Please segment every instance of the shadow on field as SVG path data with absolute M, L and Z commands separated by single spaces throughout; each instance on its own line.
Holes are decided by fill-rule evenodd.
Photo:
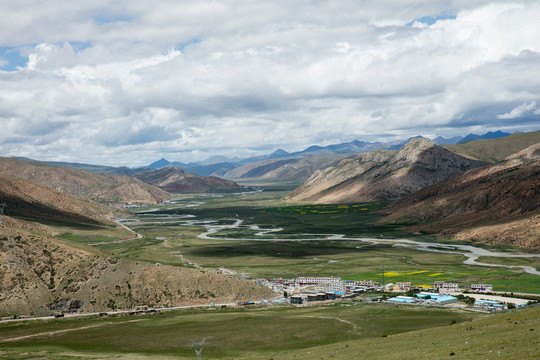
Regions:
M 349 254 L 352 252 L 361 253 L 377 249 L 388 248 L 392 246 L 385 244 L 380 244 L 368 245 L 356 248 L 362 244 L 349 242 L 343 243 L 325 241 L 281 242 L 269 242 L 237 242 L 217 245 L 206 245 L 198 246 L 189 250 L 191 254 L 202 257 L 233 257 L 256 256 L 281 257 L 287 257 L 298 258 L 329 255 Z

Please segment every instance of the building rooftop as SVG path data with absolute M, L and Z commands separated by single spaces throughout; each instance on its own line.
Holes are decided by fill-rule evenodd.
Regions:
M 416 300 L 412 297 L 404 296 L 398 296 L 396 297 L 395 297 L 388 299 L 388 301 L 400 303 L 412 303 Z
M 484 300 L 480 299 L 475 301 L 476 303 L 493 304 L 501 304 L 501 302 L 500 301 L 488 300 Z

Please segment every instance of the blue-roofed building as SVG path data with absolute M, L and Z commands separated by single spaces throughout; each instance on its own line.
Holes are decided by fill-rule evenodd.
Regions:
M 479 308 L 486 309 L 492 311 L 499 311 L 504 310 L 505 306 L 504 304 L 499 301 L 491 300 L 484 300 L 480 299 L 475 301 L 474 306 Z
M 397 303 L 414 303 L 418 300 L 413 297 L 403 296 L 396 296 L 398 297 L 394 297 L 387 300 L 388 302 Z
M 453 303 L 459 301 L 456 297 L 448 295 L 436 293 L 422 292 L 421 292 L 416 295 L 418 298 L 427 299 L 426 303 L 434 305 L 441 305 Z

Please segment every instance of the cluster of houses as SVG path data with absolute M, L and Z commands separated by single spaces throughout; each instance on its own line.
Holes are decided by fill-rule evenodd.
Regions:
M 263 284 L 272 288 L 277 291 L 284 291 L 290 294 L 307 293 L 324 293 L 329 292 L 349 294 L 356 293 L 361 293 L 370 291 L 389 292 L 406 292 L 411 290 L 424 291 L 428 290 L 443 294 L 450 294 L 460 292 L 464 290 L 471 292 L 493 292 L 493 284 L 472 284 L 464 288 L 460 288 L 459 284 L 440 281 L 435 281 L 432 286 L 416 286 L 409 282 L 399 282 L 382 285 L 376 281 L 370 280 L 352 281 L 354 280 L 343 280 L 338 277 L 297 277 L 290 279 L 285 279 L 281 278 L 277 279 L 258 279 L 259 283 Z M 219 268 L 220 272 L 225 273 L 229 273 L 225 268 Z
M 302 304 L 334 300 L 340 298 L 353 297 L 366 292 L 392 292 L 401 293 L 412 292 L 411 296 L 400 295 L 387 299 L 388 303 L 401 304 L 446 305 L 459 302 L 458 294 L 465 290 L 471 293 L 493 292 L 493 285 L 481 283 L 460 288 L 460 284 L 441 281 L 435 281 L 432 286 L 415 286 L 410 282 L 398 282 L 384 285 L 372 280 L 364 280 L 360 281 L 344 280 L 338 277 L 309 277 L 305 276 L 288 279 L 258 279 L 260 283 L 270 287 L 279 292 L 284 292 L 291 304 Z M 499 311 L 506 309 L 506 305 L 500 301 L 490 300 L 476 300 L 474 307 L 484 310 Z M 528 305 L 524 304 L 516 304 L 516 308 Z
M 472 284 L 464 288 L 460 288 L 459 284 L 455 283 L 449 283 L 442 281 L 435 281 L 432 287 L 426 287 L 440 293 L 447 294 L 459 292 L 465 290 L 471 292 L 493 292 L 493 284 Z M 390 291 L 399 292 L 406 292 L 412 290 L 424 290 L 427 288 L 424 286 L 415 286 L 410 282 L 396 282 L 385 285 L 385 291 L 392 292 Z
M 354 297 L 367 292 L 391 292 L 400 293 L 399 295 L 385 300 L 389 303 L 400 304 L 436 305 L 447 305 L 460 302 L 464 291 L 470 294 L 479 293 L 493 292 L 493 285 L 483 283 L 473 284 L 463 287 L 456 283 L 440 281 L 435 281 L 432 286 L 416 286 L 409 282 L 399 282 L 382 285 L 376 281 L 370 280 L 355 281 L 351 280 L 343 280 L 338 277 L 309 277 L 305 276 L 288 279 L 257 279 L 259 283 L 271 287 L 274 291 L 283 293 L 288 299 L 283 300 L 297 305 L 328 301 L 344 298 Z M 479 299 L 477 295 L 473 307 L 487 311 L 500 311 L 508 309 L 508 305 L 500 301 Z M 527 306 L 527 302 L 513 304 L 516 309 Z M 385 297 L 370 298 L 371 301 L 381 301 Z M 219 269 L 224 273 L 224 269 Z

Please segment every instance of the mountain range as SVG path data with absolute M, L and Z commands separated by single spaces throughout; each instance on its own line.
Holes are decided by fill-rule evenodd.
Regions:
M 127 308 L 139 305 L 159 305 L 167 306 L 197 304 L 209 301 L 224 302 L 273 296 L 270 290 L 255 283 L 207 271 L 133 261 L 101 253 L 98 249 L 58 238 L 58 227 L 75 226 L 79 228 L 114 227 L 113 220 L 125 211 L 102 205 L 108 202 L 127 202 L 158 203 L 171 196 L 167 191 L 224 191 L 240 189 L 237 183 L 212 177 L 201 177 L 170 165 L 156 170 L 150 167 L 138 169 L 104 167 L 95 165 L 56 163 L 50 164 L 11 158 L 0 158 L 0 201 L 8 204 L 0 228 L 0 315 L 29 314 L 43 315 L 56 311 L 102 311 L 114 308 Z M 381 201 L 390 202 L 382 211 L 381 223 L 402 224 L 408 231 L 467 241 L 540 250 L 540 131 L 490 139 L 472 140 L 459 144 L 439 146 L 435 142 L 419 137 L 411 139 L 397 150 L 381 149 L 353 154 L 344 149 L 359 149 L 359 143 L 347 143 L 331 148 L 308 148 L 305 156 L 291 157 L 285 151 L 277 151 L 269 158 L 246 164 L 234 169 L 239 177 L 288 180 L 306 177 L 307 181 L 288 196 L 289 202 L 342 203 Z
M 287 197 L 290 202 L 319 203 L 349 203 L 375 201 L 392 201 L 384 209 L 382 223 L 399 223 L 406 226 L 412 233 L 422 233 L 471 241 L 540 250 L 540 138 L 540 131 L 528 133 L 518 133 L 507 137 L 488 140 L 475 140 L 457 145 L 441 147 L 428 140 L 420 138 L 413 139 L 399 150 L 380 150 L 359 154 L 356 158 L 344 160 L 336 166 L 317 171 Z
M 447 150 L 424 138 L 414 138 L 399 150 L 380 150 L 361 154 L 356 158 L 342 161 L 339 165 L 315 172 L 304 184 L 289 195 L 288 199 L 293 202 L 344 203 L 384 201 L 399 199 L 423 188 L 446 179 L 456 174 L 485 165 L 485 163 L 463 157 Z
M 267 165 L 271 160 L 299 159 L 308 156 L 326 154 L 354 154 L 381 149 L 398 150 L 412 139 L 417 138 L 422 136 L 418 136 L 403 140 L 398 140 L 390 142 L 366 142 L 357 140 L 325 146 L 313 145 L 303 150 L 290 153 L 282 149 L 278 149 L 270 154 L 265 155 L 242 158 L 235 157 L 231 158 L 224 156 L 215 156 L 200 162 L 180 163 L 182 162 L 171 162 L 163 158 L 149 165 L 150 168 L 158 169 L 169 166 L 176 166 L 193 173 L 203 176 L 211 175 L 234 179 L 246 178 L 245 171 L 240 171 L 241 176 L 238 176 L 238 172 L 234 172 L 233 169 L 252 163 L 258 163 L 262 166 Z M 438 145 L 454 145 L 460 143 L 464 143 L 473 140 L 498 138 L 507 136 L 511 134 L 500 131 L 490 132 L 481 135 L 469 134 L 465 137 L 457 136 L 448 139 L 440 136 L 432 140 Z M 243 167 L 247 170 L 251 167 Z M 302 177 L 297 177 L 297 179 L 302 179 Z M 269 178 L 273 178 L 270 174 Z

